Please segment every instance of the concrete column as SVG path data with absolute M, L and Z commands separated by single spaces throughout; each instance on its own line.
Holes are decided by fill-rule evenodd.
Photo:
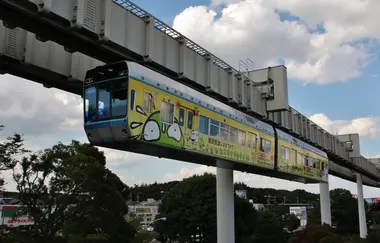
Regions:
M 320 188 L 320 200 L 321 220 L 321 224 L 325 223 L 331 226 L 332 224 L 331 216 L 331 212 L 329 188 L 329 183 L 324 182 L 320 182 L 319 184 Z
M 367 234 L 367 229 L 366 216 L 364 200 L 363 193 L 362 178 L 361 174 L 357 173 L 356 175 L 357 185 L 357 191 L 358 199 L 357 197 L 358 203 L 359 220 L 360 236 L 362 238 L 366 238 Z
M 216 174 L 217 182 L 217 243 L 235 243 L 235 232 L 234 209 L 234 191 L 233 170 L 229 169 L 229 163 L 222 161 L 217 161 L 217 170 Z

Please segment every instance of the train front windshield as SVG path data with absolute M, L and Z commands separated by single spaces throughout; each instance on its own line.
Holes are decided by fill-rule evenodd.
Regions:
M 90 122 L 127 117 L 128 96 L 128 72 L 126 68 L 122 70 L 110 67 L 99 67 L 99 68 L 91 70 L 87 73 L 84 88 L 85 122 Z

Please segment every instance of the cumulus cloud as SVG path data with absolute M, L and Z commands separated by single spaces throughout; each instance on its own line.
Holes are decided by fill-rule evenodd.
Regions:
M 244 60 L 248 57 L 255 62 L 255 69 L 278 63 L 279 58 L 284 59 L 288 70 L 289 77 L 294 78 L 306 83 L 311 82 L 323 84 L 340 81 L 345 81 L 359 75 L 362 67 L 372 60 L 373 55 L 369 52 L 369 48 L 377 45 L 380 32 L 376 25 L 377 14 L 375 9 L 379 9 L 380 2 L 374 0 L 370 1 L 353 0 L 348 4 L 342 1 L 311 1 L 293 0 L 289 1 L 271 0 L 212 0 L 212 5 L 226 4 L 219 14 L 210 7 L 204 6 L 192 6 L 187 8 L 175 17 L 173 27 L 232 65 L 238 67 L 239 60 Z M 279 13 L 289 13 L 300 18 L 293 20 L 282 20 Z M 364 39 L 372 40 L 365 45 L 359 41 Z M 316 31 L 317 26 L 322 25 L 325 31 Z
M 10 75 L 2 75 L 0 77 L 2 88 L 0 91 L 0 110 L 1 124 L 6 126 L 5 132 L 12 132 L 22 133 L 26 136 L 32 136 L 37 137 L 43 135 L 56 133 L 57 130 L 66 131 L 79 131 L 83 129 L 82 124 L 82 106 L 81 97 L 55 89 L 47 89 L 38 84 Z
M 379 133 L 379 119 L 375 117 L 362 117 L 356 118 L 352 120 L 330 120 L 326 115 L 322 114 L 314 114 L 309 118 L 314 122 L 332 134 L 349 134 L 358 133 L 360 136 L 360 138 L 375 138 Z

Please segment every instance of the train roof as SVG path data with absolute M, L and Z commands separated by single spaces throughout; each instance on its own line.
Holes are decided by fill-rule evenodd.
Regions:
M 235 109 L 202 93 L 185 85 L 171 79 L 163 75 L 141 65 L 134 62 L 128 62 L 130 76 L 138 79 L 144 82 L 150 83 L 151 85 L 158 86 L 157 83 L 163 89 L 168 89 L 168 91 L 176 95 L 180 95 L 186 99 L 192 102 L 197 103 L 201 106 L 205 108 L 216 112 L 229 118 L 245 124 L 249 126 L 273 136 L 274 136 L 274 130 L 271 125 Z M 144 80 L 141 79 L 142 76 Z
M 296 138 L 291 135 L 286 133 L 283 131 L 276 128 L 275 128 L 276 130 L 278 139 L 280 139 L 287 142 L 299 147 L 300 147 L 311 152 L 327 158 L 327 154 L 323 151 L 301 140 Z

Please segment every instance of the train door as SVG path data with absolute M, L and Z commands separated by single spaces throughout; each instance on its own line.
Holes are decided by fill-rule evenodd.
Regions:
M 197 136 L 196 138 L 193 133 L 194 127 L 194 114 L 192 110 L 184 107 L 180 105 L 179 110 L 178 123 L 181 129 L 185 142 L 185 147 L 188 148 L 193 148 L 193 145 L 196 140 Z

